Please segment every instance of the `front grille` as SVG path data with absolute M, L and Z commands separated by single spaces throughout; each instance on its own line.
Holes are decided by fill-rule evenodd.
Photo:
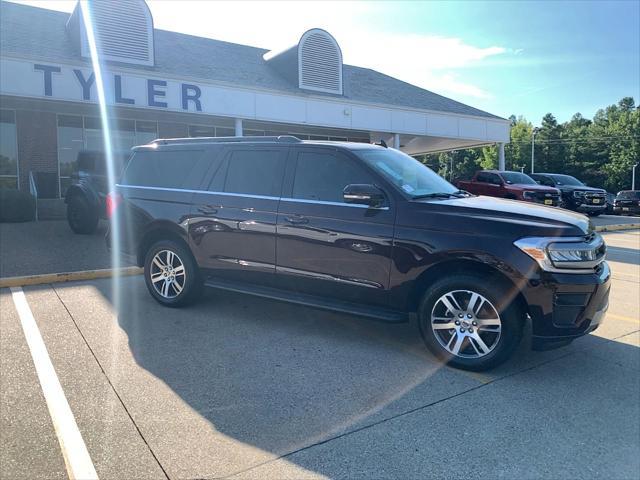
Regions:
M 551 200 L 553 205 L 557 205 L 558 204 L 560 199 L 560 195 L 555 193 L 547 192 L 536 192 L 534 196 L 534 201 L 538 202 L 539 203 L 545 203 L 545 200 Z
M 585 203 L 589 204 L 602 205 L 606 205 L 606 197 L 604 192 L 585 192 L 583 199 Z

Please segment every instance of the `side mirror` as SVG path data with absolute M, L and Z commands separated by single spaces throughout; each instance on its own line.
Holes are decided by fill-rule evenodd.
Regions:
M 385 200 L 384 192 L 374 185 L 370 184 L 348 184 L 343 191 L 343 198 L 345 203 L 366 205 L 372 207 L 377 207 L 383 204 Z

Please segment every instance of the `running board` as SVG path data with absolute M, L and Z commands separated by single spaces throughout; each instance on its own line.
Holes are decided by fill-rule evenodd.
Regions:
M 277 289 L 258 285 L 241 283 L 232 281 L 210 278 L 204 283 L 207 287 L 247 294 L 321 309 L 334 311 L 372 318 L 383 321 L 393 323 L 399 323 L 406 322 L 410 319 L 407 314 L 403 312 L 384 308 L 364 305 L 341 300 L 327 300 L 326 298 L 308 294 Z

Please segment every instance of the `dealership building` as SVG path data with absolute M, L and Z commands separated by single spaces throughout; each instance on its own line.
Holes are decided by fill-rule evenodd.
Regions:
M 209 136 L 294 135 L 302 139 L 346 140 L 360 142 L 383 141 L 412 155 L 485 145 L 497 144 L 501 165 L 504 161 L 504 143 L 509 142 L 509 121 L 370 69 L 343 64 L 341 48 L 331 34 L 319 28 L 303 32 L 298 43 L 280 52 L 155 29 L 149 8 L 143 0 L 91 1 L 91 21 L 101 63 L 112 141 L 117 152 L 156 138 Z M 72 14 L 4 2 L 0 6 L 0 187 L 28 189 L 32 178 L 41 198 L 58 198 L 63 195 L 81 150 L 103 151 L 103 140 L 96 83 L 87 33 L 91 28 L 78 5 Z

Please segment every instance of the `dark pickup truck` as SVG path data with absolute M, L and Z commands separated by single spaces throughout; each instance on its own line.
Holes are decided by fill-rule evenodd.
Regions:
M 524 173 L 508 171 L 482 170 L 484 171 L 478 171 L 470 181 L 460 181 L 456 182 L 456 186 L 460 189 L 478 195 L 485 195 L 495 197 L 533 202 L 551 206 L 558 206 L 560 202 L 560 193 L 558 189 L 539 185 L 530 177 Z
M 602 189 L 590 187 L 574 177 L 562 174 L 540 173 L 534 173 L 530 176 L 541 185 L 550 187 L 554 187 L 560 190 L 562 197 L 562 206 L 568 209 L 587 214 L 591 216 L 597 216 L 606 212 L 607 206 L 606 195 L 606 191 Z

